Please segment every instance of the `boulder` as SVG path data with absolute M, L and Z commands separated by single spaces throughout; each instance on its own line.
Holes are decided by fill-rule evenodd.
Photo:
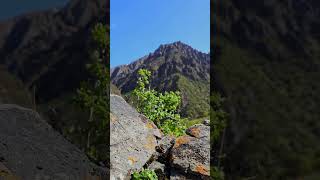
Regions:
M 195 175 L 199 179 L 210 179 L 210 127 L 200 124 L 191 127 L 185 131 L 190 135 L 185 135 L 177 138 L 173 147 L 172 147 L 170 160 L 171 166 L 171 179 L 192 179 Z
M 71 179 L 71 180 L 95 178 L 102 179 L 107 179 L 109 176 L 107 170 L 92 164 L 84 153 L 75 146 L 69 142 L 58 133 L 39 116 L 39 114 L 31 110 L 14 105 L 2 104 L 0 108 L 0 175 L 6 179 L 14 177 L 18 179 L 32 180 L 37 179 L 51 179 L 62 180 Z
M 208 119 L 204 119 L 202 123 L 207 126 L 210 126 L 210 120 Z
M 187 134 L 193 137 L 200 138 L 209 138 L 210 136 L 210 127 L 203 124 L 197 124 L 192 126 L 186 130 L 186 134 Z
M 110 117 L 111 115 L 110 122 L 110 171 L 111 179 L 123 179 L 127 178 L 135 171 L 142 169 L 145 164 L 153 157 L 156 151 L 155 148 L 157 145 L 157 139 L 161 138 L 162 134 L 158 128 L 149 120 L 145 117 L 140 114 L 132 107 L 121 97 L 117 95 L 112 94 L 110 97 Z
M 157 157 L 159 161 L 165 163 L 172 147 L 173 146 L 175 141 L 175 137 L 173 136 L 164 136 L 163 138 L 158 141 L 158 146 L 157 144 L 156 150 L 157 152 L 155 156 Z
M 178 170 L 174 169 L 171 169 L 170 172 L 170 180 L 195 180 L 202 179 L 201 177 L 193 174 L 187 174 Z

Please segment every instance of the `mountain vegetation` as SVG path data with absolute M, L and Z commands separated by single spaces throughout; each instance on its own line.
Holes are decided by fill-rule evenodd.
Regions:
M 213 46 L 215 50 L 212 63 L 213 80 L 212 89 L 221 92 L 226 98 L 226 107 L 228 111 L 230 121 L 227 126 L 224 144 L 225 156 L 223 165 L 228 179 L 319 179 L 320 146 L 318 142 L 320 125 L 318 121 L 320 115 L 318 109 L 320 100 L 318 95 L 320 91 L 319 80 L 320 75 L 319 50 L 320 45 L 319 36 L 319 15 L 320 5 L 318 1 L 309 0 L 299 1 L 292 0 L 284 1 L 276 1 L 233 0 L 229 1 L 214 2 L 213 6 L 219 10 L 212 14 L 213 22 L 212 26 L 216 32 Z
M 87 142 L 86 151 L 90 157 L 96 161 L 103 161 L 107 164 L 109 161 L 108 157 L 109 153 L 108 141 L 109 131 L 109 87 L 110 83 L 109 78 L 109 70 L 106 59 L 108 58 L 109 54 L 109 41 L 107 37 L 109 33 L 106 25 L 100 24 L 96 24 L 92 30 L 92 38 L 96 45 L 91 48 L 93 49 L 91 53 L 92 59 L 91 58 L 92 63 L 88 64 L 88 69 L 91 74 L 91 76 L 89 80 L 83 82 L 80 87 L 77 91 L 77 95 L 75 98 L 75 102 L 85 111 L 89 111 L 88 123 L 87 126 L 82 127 L 80 134 L 87 133 Z
M 138 72 L 139 75 L 137 85 L 133 92 L 132 102 L 138 111 L 143 114 L 156 124 L 158 128 L 159 128 L 167 135 L 173 135 L 177 137 L 185 134 L 186 127 L 182 120 L 177 112 L 178 107 L 180 106 L 181 100 L 180 93 L 171 91 L 162 93 L 163 92 L 158 92 L 150 88 L 149 83 L 150 85 L 149 79 L 151 75 L 151 72 L 145 69 L 140 69 Z

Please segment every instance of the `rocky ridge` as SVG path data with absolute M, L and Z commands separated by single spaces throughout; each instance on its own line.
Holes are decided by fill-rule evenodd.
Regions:
M 111 69 L 111 78 L 113 83 L 125 93 L 132 90 L 131 84 L 131 78 L 134 78 L 135 74 L 138 69 L 144 68 L 148 68 L 159 71 L 155 72 L 154 76 L 160 76 L 160 74 L 163 79 L 165 76 L 169 76 L 175 73 L 180 73 L 195 80 L 209 81 L 210 77 L 209 73 L 210 69 L 210 58 L 209 54 L 203 53 L 180 41 L 178 41 L 173 43 L 161 45 L 152 53 L 137 60 L 133 62 L 128 65 L 121 65 Z M 154 77 L 155 81 L 161 81 L 161 80 Z M 124 77 L 129 76 L 125 82 Z

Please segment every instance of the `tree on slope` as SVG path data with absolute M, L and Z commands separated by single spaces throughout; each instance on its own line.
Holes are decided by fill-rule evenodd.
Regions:
M 87 134 L 87 142 L 86 151 L 89 157 L 97 161 L 108 161 L 109 147 L 108 149 L 107 144 L 109 131 L 109 83 L 110 85 L 108 63 L 107 59 L 109 58 L 109 51 L 108 47 L 109 45 L 108 30 L 107 26 L 99 23 L 93 28 L 91 32 L 92 42 L 92 49 L 90 53 L 91 59 L 90 57 L 91 62 L 87 66 L 90 76 L 88 80 L 81 83 L 81 87 L 77 91 L 77 95 L 75 101 L 82 109 L 89 112 L 88 123 L 88 127 L 84 130 Z

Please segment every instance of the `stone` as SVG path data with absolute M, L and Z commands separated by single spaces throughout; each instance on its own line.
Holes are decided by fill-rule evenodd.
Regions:
M 209 119 L 205 119 L 202 123 L 207 126 L 210 126 L 210 120 Z
M 160 156 L 166 157 L 168 154 L 173 145 L 174 145 L 175 141 L 175 137 L 173 136 L 167 136 L 169 135 L 165 136 L 161 139 L 158 142 L 158 144 L 156 148 L 157 152 L 161 155 Z
M 210 179 L 210 127 L 200 124 L 199 125 L 195 125 L 191 127 L 187 130 L 187 135 L 181 136 L 176 139 L 173 147 L 170 154 L 170 158 L 171 172 L 176 172 L 175 175 L 171 173 L 172 179 L 179 179 L 178 177 L 181 176 L 180 179 L 183 179 L 184 176 L 187 179 L 192 178 L 194 176 L 198 177 L 198 179 Z
M 183 172 L 181 172 L 175 169 L 171 169 L 170 172 L 171 172 L 170 176 L 170 180 L 196 180 L 201 179 L 201 177 L 194 175 L 190 174 L 186 174 Z
M 210 136 L 210 127 L 203 124 L 197 124 L 192 126 L 186 130 L 186 134 L 187 134 L 194 137 L 199 138 L 209 138 Z
M 111 166 L 110 171 L 111 179 L 119 179 L 128 178 L 134 171 L 138 171 L 142 169 L 145 164 L 152 158 L 156 151 L 155 147 L 157 146 L 157 139 L 161 138 L 162 134 L 158 128 L 149 120 L 145 117 L 141 115 L 120 96 L 111 94 L 110 97 L 110 114 L 111 118 L 110 129 L 110 164 Z
M 39 114 L 31 110 L 15 105 L 5 104 L 1 104 L 0 109 L 0 173 L 8 178 L 11 177 L 19 177 L 15 179 L 24 179 L 28 180 L 39 179 L 54 179 L 61 180 L 68 179 L 72 180 L 94 178 L 107 179 L 109 176 L 108 170 L 95 165 L 91 163 L 87 156 L 74 145 L 69 142 L 51 127 L 46 121 L 41 118 Z

